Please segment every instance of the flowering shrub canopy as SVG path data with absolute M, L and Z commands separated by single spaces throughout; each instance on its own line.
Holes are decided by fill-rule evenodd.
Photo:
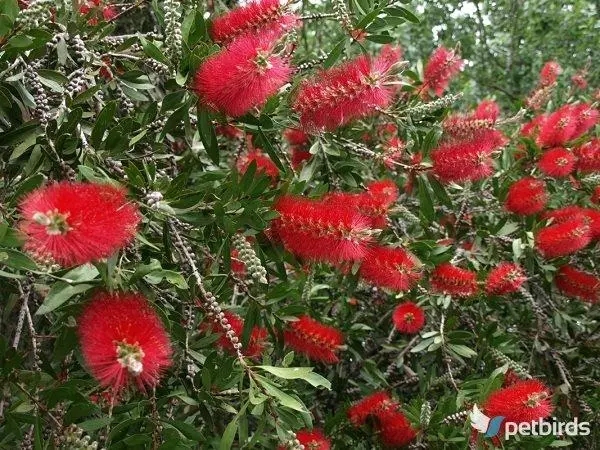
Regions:
M 571 67 L 550 53 L 526 90 L 493 89 L 484 96 L 464 80 L 479 78 L 482 52 L 493 55 L 497 48 L 462 49 L 446 35 L 420 55 L 405 34 L 428 15 L 404 2 L 331 0 L 317 4 L 271 0 L 224 2 L 3 0 L 0 9 L 0 448 L 280 449 L 481 448 L 533 449 L 563 446 L 591 448 L 598 436 L 488 438 L 472 430 L 467 415 L 472 409 L 520 423 L 543 419 L 590 421 L 597 417 L 600 279 L 597 260 L 600 236 L 600 153 L 598 93 L 592 66 Z

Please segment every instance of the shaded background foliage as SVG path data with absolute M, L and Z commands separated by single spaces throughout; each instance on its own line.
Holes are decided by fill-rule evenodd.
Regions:
M 561 79 L 561 84 L 564 88 L 572 74 L 589 66 L 589 80 L 599 80 L 600 73 L 596 62 L 599 56 L 596 35 L 600 26 L 600 4 L 596 1 L 581 0 L 556 2 L 551 0 L 449 1 L 440 2 L 426 0 L 415 5 L 421 19 L 421 25 L 406 30 L 405 40 L 409 55 L 426 55 L 439 41 L 447 44 L 460 43 L 463 55 L 469 62 L 460 84 L 470 95 L 471 100 L 493 95 L 507 108 L 518 109 L 520 100 L 524 97 L 535 83 L 540 69 L 547 60 L 555 59 L 564 67 L 566 76 Z

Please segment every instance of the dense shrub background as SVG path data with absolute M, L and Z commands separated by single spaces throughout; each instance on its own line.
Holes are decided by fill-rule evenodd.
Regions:
M 522 108 L 544 62 L 555 58 L 565 69 L 547 106 L 550 111 L 567 102 L 593 101 L 598 84 L 597 51 L 598 1 L 405 2 L 353 0 L 348 4 L 353 28 L 365 29 L 366 39 L 357 42 L 340 22 L 340 1 L 297 4 L 299 15 L 310 16 L 298 32 L 293 62 L 299 69 L 291 85 L 256 112 L 232 121 L 275 161 L 281 174 L 277 183 L 251 169 L 240 175 L 234 162 L 247 151 L 246 140 L 214 132 L 227 118 L 203 109 L 190 87 L 196 67 L 217 49 L 206 32 L 211 18 L 234 6 L 231 2 L 157 1 L 116 4 L 116 18 L 88 23 L 106 4 L 83 17 L 78 2 L 43 0 L 3 0 L 0 6 L 0 414 L 0 448 L 86 448 L 64 443 L 75 430 L 102 449 L 273 448 L 293 441 L 295 431 L 316 425 L 331 439 L 333 448 L 377 449 L 381 443 L 369 427 L 355 428 L 347 421 L 346 410 L 351 403 L 379 389 L 392 393 L 419 434 L 412 448 L 455 449 L 492 447 L 492 441 L 472 437 L 465 412 L 501 386 L 508 368 L 536 377 L 552 388 L 555 418 L 597 421 L 600 341 L 598 307 L 561 296 L 552 282 L 558 266 L 570 260 L 590 272 L 597 271 L 598 244 L 569 257 L 546 261 L 535 251 L 533 237 L 543 220 L 510 215 L 502 206 L 510 183 L 534 171 L 540 148 L 517 133 L 522 122 L 534 116 Z M 500 261 L 516 261 L 527 271 L 529 299 L 522 295 L 490 296 L 483 293 L 467 301 L 431 293 L 426 275 L 417 289 L 398 295 L 358 281 L 355 268 L 346 272 L 323 264 L 307 265 L 269 240 L 264 232 L 275 217 L 272 204 L 281 194 L 294 193 L 316 198 L 332 190 L 361 192 L 368 181 L 390 178 L 401 188 L 401 196 L 391 213 L 391 225 L 377 238 L 382 243 L 410 248 L 425 265 L 425 272 L 448 260 L 477 271 L 480 282 Z M 131 200 L 139 205 L 143 218 L 135 243 L 105 261 L 73 268 L 40 264 L 23 252 L 17 205 L 24 195 L 47 182 L 66 179 L 118 183 L 128 188 Z M 85 368 L 74 331 L 82 305 L 97 288 L 142 291 L 158 311 L 174 343 L 175 362 L 154 392 L 126 391 L 114 404 Z M 301 79 L 363 52 L 375 53 L 386 42 L 402 46 L 409 64 L 402 74 L 402 95 L 389 111 L 310 138 L 311 159 L 294 171 L 282 131 L 299 123 L 290 105 Z M 494 176 L 474 183 L 442 185 L 429 171 L 429 155 L 442 138 L 441 121 L 453 110 L 466 112 L 484 98 L 496 98 L 503 109 L 503 132 L 512 139 L 497 156 Z M 205 301 L 210 291 L 223 309 L 230 309 L 246 319 L 241 341 L 246 344 L 253 325 L 266 327 L 270 343 L 260 360 L 241 360 L 214 346 L 218 337 L 200 326 L 207 318 L 195 300 Z M 282 331 L 290 320 L 304 313 L 342 330 L 346 346 L 337 365 L 316 364 L 284 347 Z M 441 42 L 451 49 L 460 42 L 467 65 L 441 102 L 427 103 L 416 94 L 427 58 Z M 412 163 L 390 170 L 373 156 L 382 150 L 377 126 L 395 122 L 408 155 L 423 155 L 423 170 L 406 170 Z M 552 209 L 573 204 L 591 206 L 590 195 L 600 181 L 596 174 L 548 181 Z M 268 274 L 268 284 L 249 283 L 232 271 L 231 242 L 238 233 L 255 237 L 252 247 Z M 426 309 L 426 327 L 415 338 L 392 332 L 391 315 L 395 306 L 408 298 Z M 595 448 L 599 432 L 594 428 L 591 437 L 522 437 L 503 443 L 503 448 L 530 449 L 554 447 Z M 573 89 L 570 76 L 587 68 L 588 89 Z M 526 147 L 526 158 L 514 158 L 519 146 Z M 404 189 L 410 179 L 414 190 Z

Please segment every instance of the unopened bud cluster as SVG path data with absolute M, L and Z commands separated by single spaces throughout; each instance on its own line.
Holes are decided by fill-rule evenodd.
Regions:
M 285 444 L 288 449 L 291 450 L 305 450 L 305 446 L 298 440 L 297 436 L 294 432 L 290 432 L 291 437 L 289 441 Z
M 127 96 L 121 87 L 117 84 L 115 88 L 120 104 L 121 110 L 124 114 L 128 115 L 132 113 L 134 109 L 134 104 Z
M 226 317 L 215 297 L 211 292 L 206 292 L 204 306 L 208 311 L 206 316 L 213 318 L 213 321 L 221 327 L 225 333 L 226 338 L 230 341 L 237 354 L 238 358 L 243 358 L 242 349 L 242 345 L 239 338 Z
M 65 89 L 67 94 L 72 98 L 76 97 L 77 95 L 87 89 L 88 84 L 85 78 L 85 71 L 82 67 L 72 72 L 68 77 L 69 81 Z
M 431 419 L 432 410 L 431 405 L 428 401 L 425 401 L 422 405 L 421 407 L 420 420 L 421 427 L 427 427 Z
M 175 61 L 177 61 L 181 54 L 182 37 L 180 25 L 181 12 L 178 3 L 174 0 L 165 0 L 164 5 L 165 41 L 165 51 L 169 57 Z
M 61 448 L 67 450 L 95 450 L 99 448 L 97 441 L 92 441 L 90 436 L 84 434 L 83 430 L 75 425 L 70 425 L 65 431 L 61 439 Z
M 47 95 L 42 85 L 39 77 L 37 73 L 31 65 L 26 65 L 24 75 L 27 84 L 31 86 L 33 90 L 33 94 L 36 106 L 34 114 L 39 120 L 42 125 L 46 125 L 48 123 L 49 109 L 49 104 Z
M 297 65 L 296 67 L 296 71 L 299 72 L 309 70 L 321 64 L 327 59 L 327 55 L 323 55 L 314 59 Z
M 52 0 L 33 0 L 27 8 L 21 10 L 17 19 L 21 26 L 23 32 L 34 28 L 37 28 L 49 22 L 50 18 L 50 10 L 54 3 Z
M 333 5 L 334 12 L 338 21 L 339 21 L 343 28 L 350 32 L 355 28 L 353 27 L 345 0 L 334 0 Z
M 243 235 L 239 234 L 235 234 L 232 238 L 232 243 L 234 247 L 238 252 L 238 258 L 244 263 L 247 272 L 250 278 L 247 282 L 257 281 L 258 283 L 267 284 L 268 282 L 266 277 L 267 273 L 266 269 L 262 265 L 254 250 L 251 245 Z
M 159 204 L 163 197 L 162 193 L 156 191 L 152 191 L 152 192 L 147 193 L 145 197 L 145 200 L 149 207 L 153 209 L 157 209 L 159 208 Z
M 462 97 L 461 93 L 457 94 L 450 94 L 439 98 L 433 101 L 426 103 L 421 104 L 407 109 L 403 111 L 403 115 L 416 119 L 420 118 L 432 113 L 437 110 L 449 107 Z
M 497 363 L 502 365 L 506 365 L 515 372 L 518 376 L 525 378 L 531 378 L 531 376 L 523 366 L 513 360 L 509 357 L 498 350 L 494 348 L 490 348 L 490 352 L 492 356 Z

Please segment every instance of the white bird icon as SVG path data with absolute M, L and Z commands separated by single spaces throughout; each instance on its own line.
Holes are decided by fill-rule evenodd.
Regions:
M 483 413 L 478 407 L 476 403 L 469 415 L 470 422 L 472 427 L 480 432 L 484 434 L 487 432 L 490 422 L 490 418 Z

